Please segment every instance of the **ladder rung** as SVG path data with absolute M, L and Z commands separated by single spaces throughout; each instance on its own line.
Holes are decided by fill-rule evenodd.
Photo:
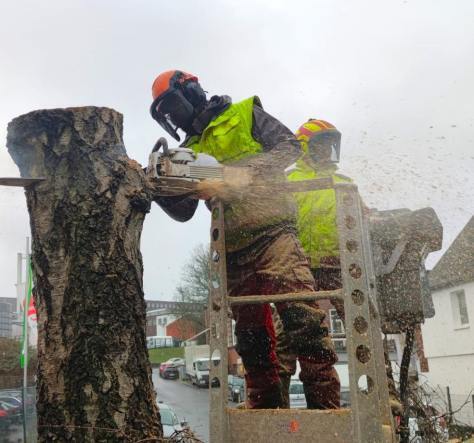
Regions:
M 310 292 L 297 292 L 280 294 L 262 295 L 229 296 L 227 297 L 229 305 L 250 304 L 271 303 L 275 303 L 289 301 L 311 301 L 334 298 L 343 299 L 343 292 L 340 288 L 339 290 Z
M 318 442 L 325 443 L 344 443 L 352 441 L 351 418 L 351 409 L 325 410 L 283 409 L 264 410 L 227 409 L 227 414 L 229 426 L 229 442 L 236 443 L 261 442 L 290 443 Z

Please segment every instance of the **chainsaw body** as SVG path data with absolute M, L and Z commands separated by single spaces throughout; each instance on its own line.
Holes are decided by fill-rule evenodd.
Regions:
M 164 178 L 184 180 L 192 182 L 197 182 L 206 179 L 223 179 L 223 166 L 219 164 L 215 158 L 206 154 L 196 154 L 191 149 L 185 148 L 177 148 L 169 149 L 165 138 L 160 138 L 155 145 L 149 157 L 149 162 L 146 172 L 149 177 L 160 179 Z

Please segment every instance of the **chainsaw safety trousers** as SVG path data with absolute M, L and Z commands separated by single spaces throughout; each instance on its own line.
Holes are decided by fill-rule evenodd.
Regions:
M 328 349 L 324 353 L 320 351 L 315 353 L 312 357 L 298 356 L 294 351 L 291 342 L 289 334 L 284 330 L 282 321 L 275 308 L 272 312 L 276 338 L 276 350 L 278 361 L 278 371 L 282 387 L 283 404 L 282 408 L 290 408 L 290 400 L 289 396 L 290 384 L 296 372 L 297 366 L 296 362 L 299 361 L 301 371 L 299 377 L 303 384 L 308 409 L 334 409 L 340 407 L 340 384 L 337 372 L 334 367 L 334 363 L 337 359 L 333 350 L 333 346 L 329 337 L 322 338 L 323 342 L 318 348 Z
M 314 281 L 309 269 L 301 247 L 293 232 L 281 232 L 273 238 L 261 241 L 243 250 L 227 254 L 227 278 L 229 295 L 275 294 L 314 290 Z M 267 303 L 233 306 L 233 312 L 236 322 L 237 348 L 245 367 L 248 392 L 248 408 L 264 408 L 285 407 L 288 394 L 287 387 L 283 389 L 279 373 L 280 367 L 275 348 L 275 333 L 271 309 Z M 287 323 L 288 329 L 287 337 L 291 352 L 299 357 L 302 368 L 302 379 L 308 386 L 308 391 L 320 389 L 331 396 L 326 407 L 339 407 L 339 387 L 337 373 L 330 372 L 337 358 L 327 333 L 327 328 L 321 325 L 324 314 L 315 303 L 310 306 L 300 303 L 286 302 L 276 304 L 281 317 L 293 319 Z M 313 392 L 309 398 L 313 398 L 320 402 L 319 393 Z M 293 314 L 303 314 L 303 321 L 295 319 Z

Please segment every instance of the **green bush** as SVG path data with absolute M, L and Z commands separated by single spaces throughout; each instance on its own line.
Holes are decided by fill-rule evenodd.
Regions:
M 148 350 L 150 362 L 153 364 L 163 363 L 169 359 L 178 357 L 180 358 L 184 358 L 184 347 L 174 347 L 172 348 L 157 348 Z

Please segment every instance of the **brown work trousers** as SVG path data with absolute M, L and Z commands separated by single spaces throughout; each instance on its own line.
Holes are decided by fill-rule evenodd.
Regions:
M 309 376 L 304 372 L 303 368 L 302 361 L 296 354 L 292 352 L 288 337 L 279 316 L 277 311 L 273 309 L 273 319 L 276 336 L 276 351 L 279 364 L 279 376 L 284 388 L 284 406 L 289 407 L 290 400 L 288 395 L 290 382 L 292 377 L 295 373 L 297 368 L 296 361 L 299 360 L 301 369 L 300 378 L 304 385 L 310 383 L 313 379 L 320 383 L 329 382 L 331 388 L 335 387 L 335 383 L 330 381 L 334 378 L 338 378 L 335 368 L 328 369 L 324 364 L 315 366 Z M 320 268 L 311 270 L 315 283 L 316 290 L 333 290 L 338 289 L 342 286 L 340 269 L 336 268 Z M 340 394 L 336 397 L 335 395 L 327 396 L 325 401 L 323 400 L 317 409 L 326 409 L 339 407 L 340 403 Z M 330 300 L 343 320 L 344 317 L 344 306 L 342 301 L 335 299 Z M 328 336 L 325 340 L 331 340 Z M 340 389 L 339 382 L 338 383 L 338 389 Z M 306 386 L 304 386 L 306 395 Z
M 312 269 L 312 271 L 318 290 L 336 290 L 342 288 L 342 282 L 341 269 L 337 266 L 332 266 L 328 267 L 323 267 Z M 388 353 L 384 348 L 384 359 L 391 407 L 393 415 L 399 415 L 401 408 L 399 397 L 394 380 L 391 364 L 389 358 Z M 329 299 L 335 308 L 339 317 L 345 325 L 345 313 L 343 300 L 335 299 Z M 291 367 L 291 363 L 287 362 L 284 368 Z M 277 351 L 277 353 L 280 358 L 280 354 Z M 279 372 L 283 372 L 281 368 Z
M 314 280 L 302 248 L 293 232 L 282 232 L 272 238 L 263 238 L 255 244 L 242 250 L 227 254 L 227 276 L 228 292 L 230 296 L 260 295 L 309 291 L 314 291 Z M 288 397 L 288 386 L 284 387 L 286 391 L 282 394 L 279 370 L 280 365 L 275 350 L 276 341 L 271 309 L 269 304 L 250 304 L 233 307 L 233 314 L 236 321 L 237 350 L 241 356 L 246 372 L 247 394 L 247 406 L 251 408 L 273 408 L 287 406 L 284 399 Z M 300 378 L 304 383 L 308 407 L 321 409 L 340 407 L 340 386 L 338 377 L 334 367 L 337 357 L 330 339 L 326 333 L 313 356 L 299 356 L 301 368 Z M 291 307 L 292 303 L 275 303 L 280 314 Z M 324 313 L 320 310 L 317 317 L 324 319 Z M 310 303 L 313 308 L 318 309 L 317 303 Z M 291 339 L 289 339 L 289 347 L 291 350 Z M 326 328 L 321 324 L 321 330 Z

